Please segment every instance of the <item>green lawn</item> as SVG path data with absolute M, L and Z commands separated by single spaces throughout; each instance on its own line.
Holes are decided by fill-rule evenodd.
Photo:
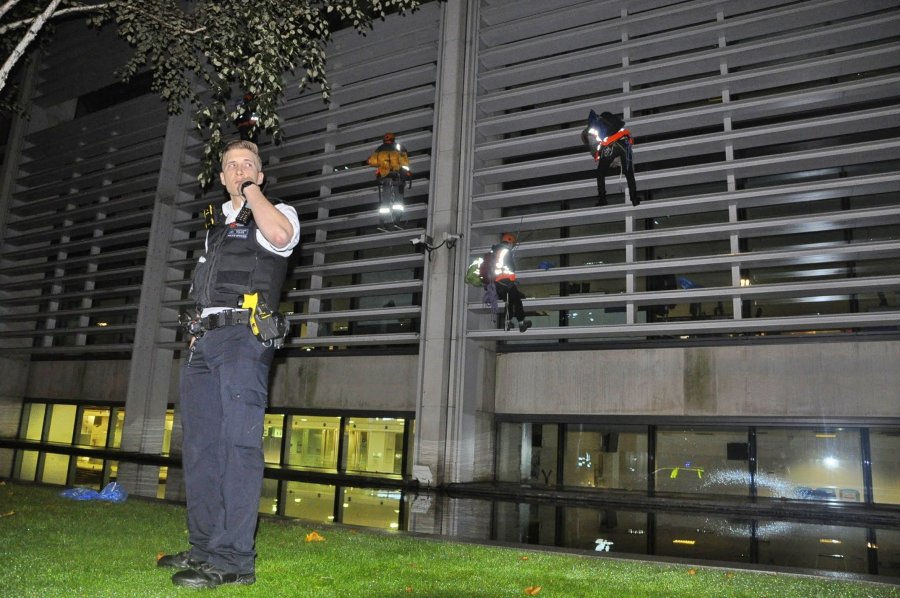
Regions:
M 898 586 L 681 565 L 670 565 L 423 539 L 404 535 L 265 518 L 261 521 L 258 539 L 257 583 L 251 586 L 217 588 L 215 592 L 229 596 L 302 597 L 362 597 L 421 596 L 446 598 L 519 596 L 624 598 L 631 597 L 889 597 L 900 597 Z M 121 504 L 93 501 L 82 502 L 58 497 L 61 489 L 7 482 L 0 482 L 0 597 L 130 597 L 181 596 L 211 591 L 177 588 L 170 583 L 172 571 L 155 567 L 156 554 L 187 549 L 184 507 L 132 498 Z M 314 530 L 324 541 L 306 541 Z

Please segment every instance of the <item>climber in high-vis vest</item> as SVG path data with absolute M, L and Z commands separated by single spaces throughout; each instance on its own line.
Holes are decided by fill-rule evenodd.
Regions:
M 407 187 L 411 187 L 412 177 L 406 148 L 397 142 L 393 133 L 388 132 L 383 135 L 383 143 L 368 157 L 367 164 L 375 168 L 379 192 L 379 213 L 382 224 L 398 228 L 405 220 L 404 192 Z

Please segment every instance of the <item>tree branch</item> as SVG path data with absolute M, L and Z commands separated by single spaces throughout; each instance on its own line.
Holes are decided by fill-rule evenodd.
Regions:
M 47 18 L 65 16 L 69 14 L 95 11 L 99 9 L 107 8 L 116 5 L 115 1 L 96 5 L 73 7 L 65 8 L 54 12 Z M 0 35 L 4 34 L 9 31 L 20 28 L 34 21 L 31 19 L 25 19 L 9 23 L 0 27 Z M 5 7 L 15 4 L 19 0 L 10 0 Z M 0 11 L 0 18 L 4 13 Z
M 151 13 L 149 13 L 137 7 L 130 7 L 135 11 L 142 14 L 148 18 L 159 23 L 164 26 L 177 32 L 188 35 L 194 35 L 208 29 L 205 26 L 192 30 L 185 29 L 180 27 L 173 27 L 169 22 L 162 19 Z
M 0 9 L 0 19 L 5 14 L 14 6 L 20 1 L 18 0 L 8 0 Z
M 0 71 L 0 92 L 4 89 L 7 78 L 15 65 L 24 53 L 27 47 L 37 36 L 39 32 L 46 22 L 52 15 L 62 0 L 52 0 L 40 15 L 35 18 L 28 30 L 10 54 Z
M 109 2 L 100 4 L 66 8 L 56 11 L 51 15 L 53 18 L 66 16 L 72 14 L 91 12 L 106 8 L 111 8 L 117 5 L 117 2 Z M 207 29 L 204 27 L 200 27 L 196 29 L 190 30 L 178 27 L 173 27 L 171 23 L 160 18 L 155 15 L 135 6 L 130 6 L 129 8 L 166 27 L 180 33 L 188 35 L 194 35 Z M 22 27 L 32 22 L 32 19 L 24 19 L 0 26 L 0 35 L 4 34 L 9 31 Z M 0 9 L 0 18 L 6 10 L 20 0 L 9 0 L 6 5 Z

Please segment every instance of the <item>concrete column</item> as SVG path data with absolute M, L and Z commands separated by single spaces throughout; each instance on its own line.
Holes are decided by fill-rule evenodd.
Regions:
M 477 44 L 478 3 L 472 0 L 443 3 L 442 11 L 435 110 L 428 231 L 435 245 L 445 244 L 428 255 L 426 260 L 417 393 L 414 475 L 421 481 L 436 484 L 472 479 L 475 459 L 475 442 L 480 395 L 467 389 L 465 346 L 465 309 L 466 291 L 464 280 L 470 242 L 466 235 L 469 219 L 475 77 L 475 59 Z
M 125 417 L 121 448 L 126 451 L 154 454 L 162 452 L 167 404 L 178 398 L 170 395 L 170 383 L 174 361 L 174 350 L 159 347 L 158 343 L 175 341 L 175 330 L 160 327 L 161 321 L 175 321 L 178 312 L 164 307 L 163 302 L 179 299 L 176 292 L 166 288 L 168 252 L 176 214 L 176 198 L 182 178 L 182 161 L 190 120 L 189 110 L 182 113 L 169 119 L 159 178 L 155 196 L 150 236 L 141 291 L 125 408 Z M 153 497 L 157 495 L 159 467 L 122 462 L 119 466 L 118 480 L 130 494 Z

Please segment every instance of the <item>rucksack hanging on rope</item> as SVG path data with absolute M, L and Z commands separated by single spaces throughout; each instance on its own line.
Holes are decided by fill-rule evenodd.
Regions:
M 477 287 L 482 287 L 484 283 L 481 276 L 481 265 L 484 261 L 482 257 L 477 257 L 470 265 L 467 270 L 465 277 L 465 282 L 470 285 Z
M 465 277 L 465 282 L 473 286 L 481 287 L 489 283 L 493 280 L 494 272 L 493 270 L 494 258 L 493 252 L 489 252 L 481 257 L 475 258 L 471 263 L 467 269 Z

